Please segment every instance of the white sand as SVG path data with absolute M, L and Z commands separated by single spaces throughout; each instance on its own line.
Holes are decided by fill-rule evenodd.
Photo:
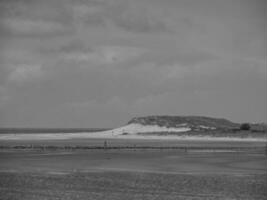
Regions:
M 207 129 L 215 130 L 217 128 L 213 127 L 210 127 L 201 125 L 197 126 L 200 128 Z
M 110 139 L 114 138 L 121 139 L 141 139 L 164 140 L 189 140 L 210 141 L 248 141 L 263 142 L 267 142 L 267 138 L 249 138 L 227 137 L 222 137 L 200 136 L 187 136 L 186 132 L 192 130 L 188 127 L 173 128 L 161 127 L 154 125 L 146 125 L 146 126 L 138 124 L 130 124 L 119 128 L 106 131 L 85 133 L 53 133 L 31 134 L 0 134 L 0 141 L 3 140 L 7 141 L 8 140 L 58 140 L 90 138 L 103 138 Z M 137 133 L 158 133 L 161 132 L 170 132 L 185 133 L 181 136 L 173 135 L 140 135 Z
M 168 132 L 186 132 L 192 130 L 188 127 L 171 128 L 156 126 L 158 125 L 148 125 L 134 124 L 130 124 L 119 128 L 107 131 L 101 132 L 101 134 L 105 134 L 110 135 L 110 134 L 114 136 L 123 135 L 121 134 L 125 133 L 128 135 L 134 135 L 138 133 L 149 133 Z

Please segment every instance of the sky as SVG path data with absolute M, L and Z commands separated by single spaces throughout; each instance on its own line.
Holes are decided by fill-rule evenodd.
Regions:
M 267 122 L 267 17 L 265 13 L 267 6 L 266 0 L 68 0 L 0 0 L 0 127 L 50 127 L 75 128 L 116 127 L 123 125 L 134 117 L 152 115 L 196 115 L 226 118 L 236 122 Z

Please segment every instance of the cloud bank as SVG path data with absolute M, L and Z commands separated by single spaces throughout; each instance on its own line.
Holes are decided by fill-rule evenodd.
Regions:
M 267 52 L 265 2 L 260 0 L 253 1 L 243 0 L 224 0 L 183 0 L 179 1 L 141 0 L 132 1 L 128 0 L 91 0 L 87 1 L 79 0 L 50 0 L 44 1 L 2 0 L 0 6 L 0 127 L 114 127 L 124 124 L 130 118 L 135 116 L 161 114 L 168 115 L 207 115 L 217 117 L 225 117 L 238 122 L 251 121 L 267 121 L 267 112 L 266 108 L 267 96 L 265 90 L 267 79 Z

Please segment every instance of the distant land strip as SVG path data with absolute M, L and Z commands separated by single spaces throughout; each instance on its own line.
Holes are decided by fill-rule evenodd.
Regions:
M 0 128 L 0 134 L 5 134 L 12 133 L 16 134 L 23 133 L 73 133 L 90 132 L 98 132 L 102 131 L 111 130 L 107 128 Z

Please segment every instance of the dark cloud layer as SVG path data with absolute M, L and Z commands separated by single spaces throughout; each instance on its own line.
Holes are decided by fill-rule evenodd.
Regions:
M 239 122 L 246 121 L 267 121 L 267 112 L 266 108 L 267 95 L 264 91 L 267 83 L 267 53 L 265 1 L 233 0 L 165 0 L 92 0 L 88 1 L 52 0 L 43 1 L 39 0 L 2 0 L 0 6 L 0 126 L 12 127 L 113 127 L 121 125 L 134 116 L 158 114 L 183 115 L 208 115 L 218 117 L 225 117 Z

